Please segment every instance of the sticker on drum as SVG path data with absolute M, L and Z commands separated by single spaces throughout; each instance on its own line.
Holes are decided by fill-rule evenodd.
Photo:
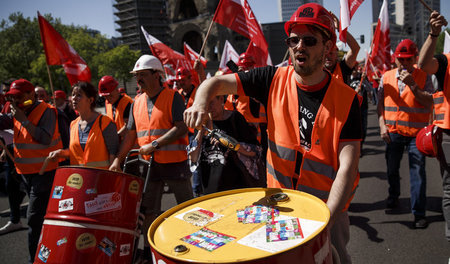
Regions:
M 76 246 L 77 250 L 82 250 L 90 248 L 95 247 L 96 243 L 96 239 L 94 235 L 90 233 L 84 233 L 79 236 L 78 237 L 76 241 Z
M 81 189 L 81 188 L 83 184 L 83 178 L 80 174 L 76 173 L 74 173 L 68 177 L 66 184 L 68 186 L 77 189 Z
M 185 213 L 175 216 L 179 219 L 183 220 L 196 226 L 200 226 L 201 227 L 222 217 L 223 217 L 223 215 L 217 214 L 201 208 L 197 207 Z
M 125 256 L 129 255 L 131 250 L 131 246 L 129 242 L 128 244 L 124 244 L 120 245 L 120 249 L 119 256 Z
M 73 198 L 68 198 L 70 199 L 67 199 L 59 201 L 58 213 L 59 212 L 68 211 L 73 210 Z
M 109 256 L 113 256 L 112 255 L 115 251 L 117 246 L 110 240 L 106 237 L 104 237 L 97 247 L 103 251 L 103 252 Z
M 57 199 L 61 199 L 63 192 L 64 186 L 55 186 L 54 189 L 52 196 L 52 198 Z
M 67 243 L 67 239 L 68 238 L 64 237 L 63 238 L 57 241 L 57 246 L 59 246 L 63 244 Z
M 44 245 L 42 243 L 41 245 L 38 256 L 40 260 L 44 262 L 45 263 L 46 263 L 51 252 L 51 250 Z
M 139 191 L 140 183 L 139 185 L 138 181 L 134 180 L 132 181 L 131 181 L 129 185 L 129 189 L 128 189 L 130 193 L 133 193 L 137 195 Z

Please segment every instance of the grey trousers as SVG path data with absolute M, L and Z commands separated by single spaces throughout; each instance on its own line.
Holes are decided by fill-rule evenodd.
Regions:
M 445 229 L 445 234 L 448 241 L 450 242 L 450 172 L 448 168 L 446 170 L 444 162 L 450 167 L 450 135 L 443 132 L 442 150 L 444 157 L 440 162 L 441 172 L 443 180 L 443 195 L 442 204 L 443 214 L 446 222 Z

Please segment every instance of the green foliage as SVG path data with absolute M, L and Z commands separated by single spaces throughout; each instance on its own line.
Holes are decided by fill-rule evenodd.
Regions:
M 1 20 L 0 25 L 0 81 L 6 80 L 10 78 L 24 78 L 30 80 L 33 84 L 43 86 L 50 92 L 50 84 L 47 69 L 45 56 L 40 35 L 37 17 L 33 18 L 24 18 L 22 13 L 14 13 L 9 16 L 8 20 Z M 129 72 L 140 55 L 140 51 L 131 51 L 129 47 L 124 45 L 113 48 L 112 41 L 96 31 L 84 27 L 71 25 L 63 25 L 60 19 L 54 18 L 49 14 L 45 14 L 44 17 L 78 53 L 86 62 L 91 70 L 92 78 L 91 82 L 96 86 L 100 78 L 104 75 L 113 75 L 116 79 L 127 81 L 132 77 Z M 70 85 L 61 65 L 50 65 L 49 67 L 54 89 L 61 89 L 67 92 L 70 92 Z
M 435 55 L 436 54 L 442 54 L 443 50 L 444 43 L 445 37 L 445 32 L 443 31 L 442 31 L 438 38 L 436 45 Z M 450 29 L 448 28 L 446 28 L 445 31 L 447 31 L 449 33 L 450 33 Z

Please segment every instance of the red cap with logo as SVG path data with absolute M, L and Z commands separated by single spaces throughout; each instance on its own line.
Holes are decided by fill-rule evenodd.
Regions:
M 333 16 L 322 6 L 316 3 L 309 3 L 303 5 L 298 8 L 296 12 L 291 16 L 290 20 L 286 22 L 284 26 L 286 34 L 289 36 L 293 25 L 299 24 L 313 25 L 322 30 L 325 34 L 329 36 L 333 43 L 336 43 L 336 38 L 334 22 Z
M 106 96 L 110 94 L 114 89 L 116 89 L 119 84 L 112 76 L 103 76 L 99 82 L 98 87 L 100 96 Z
M 409 58 L 417 55 L 417 47 L 415 43 L 411 40 L 409 39 L 405 39 L 399 43 L 395 51 L 394 56 L 397 58 Z
M 65 100 L 66 98 L 66 93 L 64 91 L 60 90 L 56 90 L 54 93 L 54 98 L 56 99 L 60 98 Z
M 191 72 L 187 69 L 183 67 L 181 67 L 177 69 L 176 74 L 176 80 L 180 80 L 188 77 L 191 76 Z
M 34 91 L 34 87 L 28 80 L 24 79 L 20 79 L 11 83 L 10 90 L 5 94 L 8 95 L 17 95 Z
M 252 55 L 248 54 L 244 52 L 240 56 L 237 65 L 243 67 L 251 67 L 255 65 L 255 61 Z

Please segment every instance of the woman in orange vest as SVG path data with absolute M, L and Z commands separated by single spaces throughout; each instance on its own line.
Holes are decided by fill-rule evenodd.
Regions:
M 48 155 L 52 159 L 62 158 L 66 159 L 70 158 L 70 164 L 84 166 L 107 169 L 115 158 L 119 145 L 119 141 L 116 126 L 109 117 L 103 115 L 95 111 L 95 107 L 97 92 L 94 86 L 87 82 L 79 82 L 72 87 L 72 100 L 74 108 L 80 114 L 78 118 L 73 121 L 70 126 L 70 143 L 68 149 L 60 149 L 52 152 Z

